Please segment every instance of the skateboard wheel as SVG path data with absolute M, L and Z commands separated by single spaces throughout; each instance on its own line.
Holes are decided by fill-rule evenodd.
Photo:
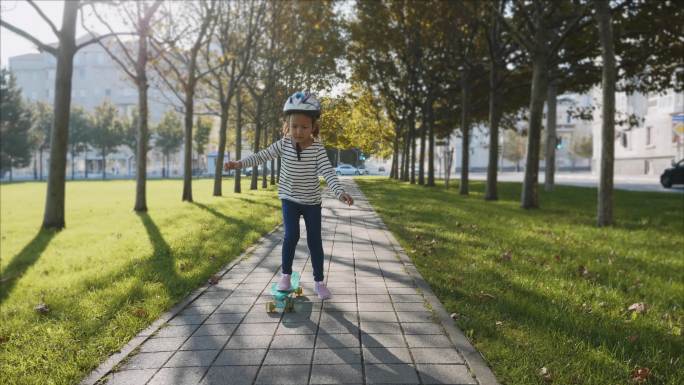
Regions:
M 292 312 L 294 308 L 292 300 L 288 300 L 285 305 L 284 310 L 286 312 Z
M 272 302 L 267 302 L 266 305 L 266 310 L 269 314 L 270 313 L 275 311 L 275 304 Z
M 299 287 L 295 292 L 296 296 L 298 297 L 302 295 L 303 291 L 301 287 Z

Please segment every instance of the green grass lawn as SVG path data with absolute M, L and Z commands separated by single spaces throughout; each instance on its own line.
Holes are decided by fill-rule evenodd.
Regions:
M 167 310 L 281 221 L 280 206 L 274 186 L 267 190 L 249 191 L 249 180 L 243 179 L 242 194 L 233 194 L 233 179 L 224 182 L 224 197 L 211 197 L 213 180 L 193 180 L 194 203 L 181 203 L 182 180 L 148 181 L 148 214 L 133 213 L 135 181 L 67 182 L 66 229 L 60 232 L 38 231 L 42 218 L 46 185 L 42 183 L 3 184 L 0 188 L 1 226 L 0 268 L 2 281 L 0 292 L 0 384 L 76 384 L 94 368 Z M 50 310 L 45 315 L 34 311 L 42 296 Z
M 442 183 L 432 188 L 381 179 L 355 178 L 359 185 L 450 313 L 457 313 L 457 324 L 483 354 L 503 384 L 630 384 L 634 369 L 647 368 L 651 371 L 645 384 L 684 384 L 684 342 L 681 332 L 684 321 L 684 195 L 674 194 L 615 191 L 616 227 L 602 229 L 595 227 L 596 189 L 558 186 L 554 193 L 540 192 L 541 209 L 526 211 L 519 208 L 520 183 L 500 183 L 500 201 L 486 203 L 483 199 L 484 183 L 472 182 L 470 196 L 459 196 L 457 182 L 447 191 Z M 647 311 L 640 313 L 627 311 L 633 303 L 645 303 Z M 547 369 L 547 380 L 539 373 L 542 367 Z

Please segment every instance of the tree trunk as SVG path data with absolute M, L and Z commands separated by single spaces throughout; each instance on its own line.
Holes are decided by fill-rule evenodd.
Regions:
M 43 178 L 43 150 L 42 146 L 39 150 L 39 178 L 42 182 Z
M 614 43 L 612 23 L 608 0 L 595 1 L 597 22 L 599 29 L 602 52 L 602 103 L 603 107 L 602 122 L 600 169 L 597 212 L 597 225 L 601 227 L 613 225 L 613 184 L 614 162 L 615 107 L 616 68 L 614 50 Z
M 72 145 L 70 153 L 71 157 L 71 180 L 74 180 L 75 178 L 75 150 L 73 145 Z
M 410 139 L 410 150 L 411 152 L 409 169 L 410 175 L 410 183 L 415 185 L 416 181 L 415 175 L 416 155 L 416 140 L 415 130 L 416 132 L 415 125 L 415 107 L 412 107 L 412 111 L 410 117 L 409 125 Z
M 434 143 L 435 139 L 434 126 L 433 114 L 432 99 L 429 99 L 427 109 L 427 128 L 429 132 L 428 157 L 428 173 L 427 186 L 435 186 L 434 151 Z
M 184 140 L 184 163 L 183 188 L 182 201 L 193 202 L 192 191 L 192 135 L 194 106 L 194 85 L 189 85 L 186 94 L 186 99 L 184 105 L 185 109 Z M 189 83 L 194 82 L 192 79 Z M 194 69 L 189 70 L 194 72 Z
M 262 99 L 257 101 L 256 118 L 255 132 L 254 155 L 259 151 L 260 138 L 261 130 L 261 121 L 262 103 Z M 256 190 L 258 187 L 258 164 L 252 167 L 251 183 L 250 186 L 250 190 Z
M 219 132 L 219 138 L 218 149 L 214 173 L 214 179 L 213 196 L 222 196 L 222 175 L 224 163 L 224 154 L 226 145 L 226 141 L 229 112 L 229 103 L 224 103 L 222 100 L 221 105 L 221 110 Z
M 37 157 L 36 159 L 35 154 L 34 152 L 33 163 L 33 170 L 34 180 L 36 180 L 38 179 L 37 162 Z
M 395 125 L 395 137 L 393 143 L 393 152 L 391 169 L 390 174 L 390 179 L 398 179 L 398 174 L 399 152 L 399 125 Z
M 424 166 L 425 160 L 426 128 L 426 118 L 425 116 L 426 114 L 424 110 L 423 113 L 420 134 L 421 135 L 420 142 L 419 167 L 419 171 L 418 182 L 421 186 L 425 184 L 425 171 Z
M 268 162 L 264 162 L 262 165 L 262 188 L 265 189 L 268 187 L 267 180 L 268 175 L 267 172 L 267 166 Z M 267 134 L 268 128 L 264 128 L 264 132 L 263 139 L 264 142 L 262 148 L 267 148 L 268 146 L 268 136 Z
M 44 216 L 42 225 L 43 229 L 61 229 L 65 227 L 65 186 L 66 158 L 68 143 L 68 131 L 70 112 L 73 65 L 73 60 L 76 49 L 75 40 L 75 31 L 77 14 L 80 6 L 79 2 L 64 2 L 62 25 L 60 32 L 55 85 L 54 112 L 54 125 L 51 133 L 50 158 L 50 163 Z
M 88 155 L 88 149 L 87 144 L 84 150 L 84 178 L 87 179 L 88 179 L 88 169 L 87 165 Z
M 521 202 L 521 207 L 525 209 L 539 208 L 538 195 L 538 180 L 540 145 L 541 128 L 544 100 L 547 95 L 547 56 L 546 52 L 537 52 L 533 59 L 533 75 L 531 91 L 530 109 L 527 152 L 525 168 L 525 173 L 522 191 Z M 536 41 L 544 41 L 537 37 Z
M 134 211 L 139 212 L 147 212 L 146 199 L 146 175 L 147 163 L 148 141 L 148 101 L 148 97 L 147 93 L 148 87 L 146 72 L 147 52 L 147 41 L 146 36 L 141 36 L 139 46 L 137 72 L 138 99 L 139 111 L 137 140 L 136 167 L 136 194 L 134 207 Z
M 547 101 L 547 122 L 546 126 L 547 134 L 546 138 L 545 169 L 545 190 L 550 192 L 554 190 L 555 168 L 556 142 L 556 127 L 557 105 L 557 85 L 555 81 L 552 80 L 548 82 Z
M 242 127 L 242 101 L 241 92 L 239 88 L 236 93 L 236 106 L 237 110 L 236 117 L 236 132 L 235 155 L 235 161 L 239 161 L 241 158 Z M 241 169 L 235 169 L 234 188 L 234 193 L 241 193 Z
M 102 157 L 102 180 L 105 180 L 106 178 L 106 155 L 104 149 L 103 149 L 101 153 Z
M 491 66 L 489 84 L 490 82 L 489 103 L 489 125 L 490 127 L 487 178 L 485 194 L 484 200 L 498 200 L 497 181 L 498 172 L 499 140 L 499 125 L 501 116 L 499 91 L 497 87 L 499 81 L 496 63 L 492 63 Z
M 12 182 L 13 180 L 13 175 L 12 171 L 13 167 L 13 161 L 12 157 L 9 157 L 9 182 Z
M 461 84 L 462 90 L 461 128 L 462 132 L 462 143 L 461 176 L 459 194 L 464 195 L 469 195 L 469 190 L 468 180 L 469 176 L 469 160 L 470 122 L 470 118 L 469 114 L 470 110 L 470 88 L 469 69 L 463 71 Z

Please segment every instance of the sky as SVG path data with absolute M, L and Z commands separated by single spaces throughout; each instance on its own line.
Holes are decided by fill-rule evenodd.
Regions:
M 49 44 L 57 41 L 56 37 L 50 27 L 27 2 L 15 0 L 0 0 L 0 18 L 9 23 L 30 33 L 44 43 Z M 9 63 L 9 57 L 29 53 L 39 52 L 33 44 L 24 38 L 4 28 L 0 28 L 0 63 L 3 67 L 7 67 Z M 61 28 L 62 13 L 64 4 L 64 0 L 37 0 L 36 3 L 57 28 Z M 87 34 L 79 19 L 77 23 L 77 37 Z M 107 32 L 104 26 L 99 26 L 89 22 L 89 27 L 100 33 Z M 115 20 L 115 17 L 108 20 Z

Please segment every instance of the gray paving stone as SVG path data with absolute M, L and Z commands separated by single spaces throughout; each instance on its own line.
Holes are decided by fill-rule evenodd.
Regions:
M 204 320 L 209 316 L 207 315 L 179 315 L 168 321 L 168 324 L 173 326 L 186 325 L 195 325 L 202 324 Z
M 189 367 L 204 366 L 208 367 L 219 353 L 219 350 L 194 350 L 192 351 L 177 351 L 164 365 L 164 367 Z
M 319 333 L 321 332 L 331 334 L 338 334 L 345 333 L 358 334 L 359 329 L 356 322 L 352 322 L 344 319 L 340 320 L 336 319 L 329 319 L 319 322 Z
M 340 364 L 344 363 L 351 364 L 361 364 L 361 350 L 357 347 L 352 348 L 315 348 L 313 364 Z
M 188 337 L 193 334 L 195 330 L 200 326 L 198 325 L 187 325 L 171 326 L 167 325 L 159 330 L 155 336 L 157 338 L 185 337 Z
M 173 353 L 172 351 L 163 352 L 141 353 L 136 354 L 127 358 L 128 360 L 125 364 L 121 366 L 120 370 L 147 369 L 160 368 L 170 358 Z
M 396 322 L 361 322 L 361 327 L 360 325 L 361 332 L 368 334 L 401 334 L 400 324 Z
M 224 345 L 228 340 L 230 336 L 201 336 L 191 337 L 181 346 L 180 350 L 203 350 L 222 349 Z
M 357 311 L 357 306 L 356 302 L 327 302 L 327 301 L 323 303 L 323 312 L 331 312 L 350 311 L 354 312 Z
M 235 330 L 239 324 L 231 324 L 223 323 L 221 324 L 209 324 L 201 325 L 194 333 L 191 337 L 204 336 L 228 336 L 232 334 Z
M 345 384 L 362 383 L 363 379 L 361 364 L 316 364 L 318 365 L 313 365 L 311 373 L 311 384 Z
M 398 311 L 397 316 L 401 322 L 434 322 L 434 317 L 433 313 L 426 311 L 414 311 L 402 312 Z
M 258 307 L 257 311 L 252 310 L 250 313 L 248 313 L 242 321 L 242 323 L 276 323 L 280 321 L 281 315 L 280 313 L 270 313 L 266 312 L 264 308 Z
M 221 351 L 215 362 L 214 361 L 213 366 L 240 365 L 261 365 L 268 349 L 229 349 Z
M 455 348 L 410 348 L 411 352 L 414 358 L 415 363 L 438 364 L 464 364 L 464 361 Z
M 264 335 L 255 336 L 247 335 L 239 335 L 241 336 L 233 335 L 230 339 L 227 345 L 226 344 L 226 349 L 247 349 L 268 348 L 269 345 L 273 337 L 269 335 L 264 336 Z
M 212 313 L 216 310 L 217 306 L 194 306 L 192 307 L 187 307 L 181 311 L 178 315 L 179 316 L 185 316 L 204 315 L 208 315 Z
M 345 334 L 336 334 L 320 333 L 320 331 L 316 339 L 316 348 L 331 348 L 354 347 L 359 347 L 360 345 L 359 339 L 357 334 L 343 333 Z
M 252 304 L 232 304 L 228 303 L 230 304 L 223 304 L 218 307 L 215 312 L 216 313 L 243 313 L 243 314 L 248 312 L 252 306 Z
M 200 384 L 203 385 L 224 385 L 228 384 L 235 385 L 251 385 L 256 377 L 259 366 L 212 366 L 205 377 Z
M 304 334 L 300 335 L 277 335 L 274 337 L 270 347 L 270 349 L 279 349 L 302 348 L 313 348 L 315 336 L 308 334 Z
M 140 352 L 151 352 L 170 351 L 174 351 L 178 349 L 184 342 L 186 338 L 184 337 L 175 337 L 171 338 L 153 338 L 149 339 L 141 345 Z
M 394 308 L 390 302 L 369 302 L 365 303 L 358 303 L 358 310 L 366 312 L 369 311 L 394 311 Z
M 364 311 L 359 313 L 361 322 L 398 322 L 397 315 L 393 312 L 366 312 Z
M 363 347 L 406 347 L 407 345 L 404 339 L 404 336 L 400 334 L 361 334 L 361 342 Z
M 231 323 L 239 323 L 245 315 L 244 313 L 217 313 L 213 314 L 205 320 L 204 324 L 210 324 Z
M 390 295 L 392 302 L 418 302 L 422 303 L 424 302 L 424 298 L 422 295 L 414 294 L 390 294 Z
M 410 348 L 411 347 L 453 347 L 453 345 L 449 339 L 444 335 L 406 335 L 405 337 Z
M 144 369 L 142 370 L 126 370 L 118 372 L 112 373 L 106 383 L 108 385 L 144 385 L 155 373 L 158 369 Z
M 279 325 L 276 323 L 257 323 L 245 324 L 243 323 L 238 326 L 233 335 L 239 336 L 250 335 L 267 335 L 269 336 L 274 334 L 276 329 Z
M 389 295 L 367 294 L 358 294 L 357 299 L 359 303 L 368 303 L 381 302 L 385 303 L 390 302 L 390 297 Z M 359 290 L 359 292 L 364 292 L 361 290 Z
M 319 310 L 314 312 L 297 312 L 287 313 L 283 314 L 281 321 L 283 323 L 292 323 L 307 322 L 318 323 L 320 316 Z
M 401 323 L 404 333 L 408 335 L 413 334 L 440 334 L 444 335 L 444 331 L 440 325 L 435 323 L 429 323 L 421 322 L 419 323 Z
M 311 362 L 313 353 L 313 349 L 270 349 L 268 352 L 264 361 L 263 365 L 309 365 Z
M 158 371 L 150 381 L 148 385 L 193 385 L 198 384 L 203 375 L 208 369 L 208 367 L 175 367 L 171 368 L 163 368 Z
M 354 325 L 358 325 L 358 312 L 350 312 L 343 311 L 339 312 L 322 312 L 319 323 L 324 323 L 330 321 L 338 321 L 344 323 L 352 324 Z
M 363 361 L 369 363 L 387 363 L 391 364 L 404 363 L 411 364 L 412 362 L 408 348 L 386 347 L 379 347 L 377 348 L 363 348 Z
M 315 334 L 318 328 L 318 324 L 308 321 L 306 322 L 296 322 L 280 323 L 276 331 L 276 335 L 299 334 Z
M 235 296 L 237 297 L 230 296 L 224 301 L 223 305 L 230 304 L 253 304 L 256 300 L 256 296 L 245 297 L 243 296 Z
M 410 364 L 380 364 L 364 363 L 365 369 L 366 383 L 373 384 L 418 384 L 419 380 L 414 366 Z
M 477 384 L 476 380 L 471 375 L 465 365 L 440 365 L 418 364 L 417 367 L 423 384 Z
M 282 366 L 262 366 L 259 372 L 256 380 L 256 384 L 307 384 L 308 381 L 310 365 L 284 365 Z
M 393 304 L 397 312 L 422 312 L 429 311 L 427 307 L 426 307 L 424 303 L 416 302 L 397 302 Z

